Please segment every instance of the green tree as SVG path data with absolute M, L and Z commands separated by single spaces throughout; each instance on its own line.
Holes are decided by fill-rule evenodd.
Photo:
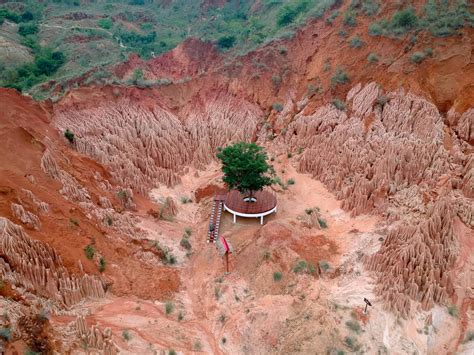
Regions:
M 260 190 L 264 187 L 272 184 L 273 180 L 274 170 L 272 166 L 267 163 L 268 156 L 263 148 L 253 143 L 239 142 L 224 148 L 218 148 L 217 158 L 221 160 L 222 164 L 222 170 L 224 174 L 223 181 L 227 184 L 230 189 L 237 189 L 240 193 L 249 195 L 247 197 L 252 197 L 254 192 Z

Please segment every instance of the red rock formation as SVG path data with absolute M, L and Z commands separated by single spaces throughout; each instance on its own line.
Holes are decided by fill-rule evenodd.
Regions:
M 77 150 L 92 157 L 101 163 L 109 167 L 114 178 L 121 186 L 128 186 L 144 195 L 159 182 L 172 186 L 180 180 L 179 176 L 185 166 L 192 164 L 201 167 L 213 160 L 217 148 L 231 141 L 250 140 L 254 134 L 257 121 L 261 114 L 255 106 L 243 103 L 230 97 L 220 97 L 205 104 L 202 109 L 192 110 L 182 119 L 156 104 L 152 109 L 143 104 L 138 104 L 125 97 L 112 105 L 103 102 L 99 107 L 76 109 L 65 107 L 56 110 L 55 123 L 60 130 L 70 129 L 75 133 Z M 53 177 L 59 175 L 50 157 L 46 156 L 43 164 L 45 170 Z
M 378 283 L 376 290 L 384 299 L 388 309 L 407 317 L 413 309 L 414 302 L 419 302 L 424 310 L 430 309 L 434 303 L 445 303 L 453 293 L 453 276 L 450 271 L 454 265 L 458 251 L 457 240 L 453 232 L 453 227 L 452 223 L 455 212 L 451 206 L 451 202 L 446 198 L 436 203 L 430 213 L 429 218 L 417 225 L 404 224 L 391 230 L 379 251 L 367 260 L 367 267 L 371 270 L 375 271 Z
M 107 355 L 114 355 L 119 353 L 119 349 L 113 341 L 112 338 L 112 332 L 110 328 L 105 328 L 103 331 L 98 327 L 94 325 L 90 328 L 88 328 L 84 317 L 81 316 L 76 319 L 76 328 L 77 336 L 81 345 L 87 349 L 91 348 L 96 350 L 100 350 L 102 354 Z
M 18 287 L 23 288 L 36 294 L 57 301 L 60 305 L 69 306 L 89 297 L 104 297 L 106 291 L 101 281 L 93 276 L 85 275 L 78 276 L 70 274 L 63 265 L 60 256 L 49 245 L 30 239 L 20 226 L 14 224 L 6 218 L 0 217 L 0 274 L 3 279 Z
M 343 207 L 355 214 L 376 211 L 382 213 L 386 212 L 388 199 L 411 186 L 416 186 L 419 193 L 435 185 L 441 175 L 450 169 L 448 153 L 443 146 L 443 122 L 436 108 L 424 99 L 400 91 L 386 94 L 386 98 L 376 100 L 383 95 L 375 83 L 363 87 L 357 86 L 348 93 L 348 100 L 352 102 L 352 110 L 347 114 L 331 106 L 323 106 L 310 116 L 298 114 L 283 137 L 285 143 L 293 149 L 305 148 L 299 163 L 299 170 L 310 173 L 323 182 L 343 200 Z

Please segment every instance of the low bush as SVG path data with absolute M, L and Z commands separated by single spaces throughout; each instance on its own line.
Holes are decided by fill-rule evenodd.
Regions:
M 274 103 L 272 106 L 272 107 L 275 111 L 279 112 L 283 111 L 283 105 L 279 103 Z
M 126 329 L 122 331 L 122 335 L 125 340 L 128 341 L 132 339 L 132 337 L 128 329 Z
M 276 282 L 278 282 L 282 280 L 282 273 L 280 272 L 274 272 L 273 275 L 273 280 Z
M 367 58 L 368 62 L 374 64 L 372 63 L 377 63 L 379 60 L 378 55 L 374 53 L 370 53 Z
M 104 257 L 100 257 L 99 262 L 99 270 L 101 273 L 105 271 L 106 265 L 106 261 Z
M 418 64 L 424 61 L 425 57 L 426 57 L 425 53 L 421 52 L 416 52 L 412 54 L 410 58 L 411 62 L 414 63 Z
M 352 38 L 349 43 L 351 48 L 358 48 L 362 47 L 363 43 L 363 42 L 359 36 L 356 36 Z
M 166 315 L 168 315 L 172 313 L 174 309 L 174 304 L 171 302 L 166 302 L 165 305 L 165 311 Z
M 87 258 L 87 259 L 92 260 L 95 254 L 95 250 L 93 246 L 94 245 L 88 244 L 84 249 L 85 254 Z
M 344 13 L 343 22 L 344 25 L 347 26 L 353 27 L 357 25 L 357 22 L 356 18 L 357 14 L 355 10 L 351 9 L 349 9 Z
M 98 23 L 98 26 L 104 29 L 111 29 L 113 25 L 113 23 L 111 19 L 109 18 L 103 18 L 99 20 L 98 19 L 97 25 Z
M 229 49 L 233 47 L 235 43 L 236 39 L 236 37 L 232 35 L 227 35 L 219 38 L 217 42 L 218 47 L 222 49 Z
M 333 88 L 340 84 L 344 84 L 349 82 L 350 81 L 349 77 L 343 68 L 339 67 L 338 67 L 335 72 L 331 79 L 331 85 Z
M 75 136 L 73 132 L 68 129 L 66 129 L 64 133 L 64 136 L 71 144 L 74 143 L 75 139 Z
M 346 110 L 346 106 L 344 102 L 338 99 L 333 99 L 332 102 L 333 106 L 337 108 L 337 109 L 341 111 L 345 111 Z
M 187 250 L 191 250 L 192 248 L 192 246 L 187 237 L 183 237 L 180 242 L 180 245 Z
M 345 323 L 347 327 L 358 334 L 360 333 L 361 329 L 360 325 L 359 324 L 356 320 L 350 320 Z

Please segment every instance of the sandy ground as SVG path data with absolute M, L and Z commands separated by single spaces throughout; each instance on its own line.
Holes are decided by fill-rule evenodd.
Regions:
M 445 308 L 437 307 L 432 311 L 433 325 L 426 324 L 428 314 L 419 312 L 412 320 L 398 319 L 383 310 L 383 306 L 373 294 L 374 283 L 363 267 L 364 256 L 375 252 L 383 239 L 385 227 L 377 217 L 364 215 L 353 218 L 340 208 L 340 202 L 319 182 L 306 175 L 297 173 L 289 161 L 283 158 L 274 166 L 284 182 L 291 177 L 296 183 L 277 193 L 279 212 L 266 218 L 263 226 L 256 220 L 238 218 L 236 225 L 228 213 L 224 213 L 220 233 L 226 232 L 235 252 L 230 258 L 231 273 L 226 276 L 223 260 L 213 244 L 206 243 L 206 238 L 211 199 L 205 199 L 198 203 L 178 203 L 179 213 L 173 221 L 156 221 L 150 217 L 144 217 L 139 224 L 149 235 L 176 256 L 182 286 L 178 294 L 168 302 L 168 310 L 165 302 L 126 297 L 119 298 L 111 296 L 104 300 L 89 303 L 88 323 L 112 329 L 116 343 L 124 354 L 152 354 L 174 350 L 180 353 L 193 353 L 234 354 L 299 353 L 310 354 L 343 351 L 354 352 L 402 354 L 411 353 L 437 353 L 438 346 L 442 346 L 442 353 L 447 352 L 459 333 L 455 319 L 448 315 Z M 172 189 L 163 187 L 152 191 L 151 198 L 160 201 L 169 196 L 179 202 L 181 196 L 192 197 L 197 188 L 219 183 L 220 173 L 217 166 L 212 165 L 206 172 L 190 170 L 182 179 L 182 183 Z M 300 219 L 306 208 L 318 207 L 328 226 L 324 229 L 302 227 Z M 318 279 L 308 273 L 296 274 L 292 269 L 298 261 L 303 259 L 314 266 L 324 261 L 329 267 Z M 192 253 L 187 253 L 179 244 L 185 228 L 191 228 Z M 368 315 L 363 314 L 364 296 L 373 302 Z M 274 271 L 282 274 L 280 282 L 273 279 Z

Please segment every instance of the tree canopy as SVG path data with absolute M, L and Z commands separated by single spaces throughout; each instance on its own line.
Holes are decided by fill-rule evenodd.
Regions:
M 224 174 L 223 181 L 227 184 L 230 189 L 237 189 L 240 193 L 252 195 L 254 191 L 260 190 L 273 183 L 274 168 L 267 162 L 268 157 L 263 148 L 253 143 L 239 142 L 223 148 L 218 149 L 217 157 L 222 161 L 222 170 Z

